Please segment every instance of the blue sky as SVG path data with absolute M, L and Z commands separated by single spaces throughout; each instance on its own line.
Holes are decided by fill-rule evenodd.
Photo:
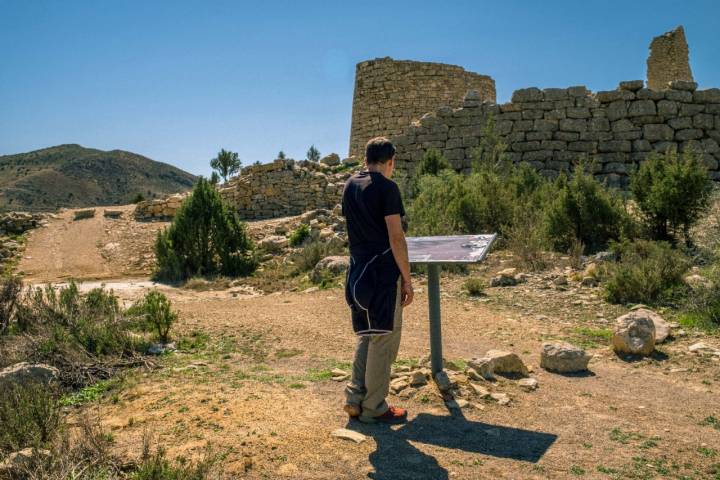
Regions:
M 209 172 L 208 161 L 221 147 L 237 151 L 245 164 L 270 161 L 280 149 L 299 159 L 313 143 L 324 153 L 347 154 L 355 63 L 377 57 L 445 62 L 494 77 L 500 103 L 508 100 L 513 90 L 527 86 L 556 87 L 585 84 L 593 90 L 614 88 L 620 80 L 645 78 L 645 63 L 651 38 L 682 24 L 686 28 L 694 77 L 702 87 L 720 86 L 720 2 L 713 0 L 673 1 L 425 1 L 261 1 L 0 0 L 0 156 L 65 143 L 78 143 L 93 148 L 130 150 L 202 175 Z

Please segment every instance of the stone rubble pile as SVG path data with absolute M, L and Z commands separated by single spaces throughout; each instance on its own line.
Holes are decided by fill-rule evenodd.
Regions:
M 323 162 L 297 161 L 289 159 L 279 159 L 269 164 L 255 165 L 244 168 L 238 176 L 233 178 L 227 183 L 218 187 L 220 194 L 229 205 L 235 209 L 241 218 L 247 220 L 277 218 L 287 216 L 299 215 L 306 211 L 322 208 L 331 208 L 339 202 L 345 181 L 351 173 L 347 168 L 337 173 L 335 167 L 341 163 L 336 153 L 322 158 Z M 173 217 L 188 193 L 172 195 L 166 198 L 145 201 L 137 204 L 135 211 L 135 218 L 143 220 L 168 219 Z

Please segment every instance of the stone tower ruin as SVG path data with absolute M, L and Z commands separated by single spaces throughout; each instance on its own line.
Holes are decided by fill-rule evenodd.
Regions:
M 426 113 L 433 111 L 442 106 L 458 107 L 462 106 L 464 94 L 470 89 L 478 91 L 481 100 L 496 102 L 495 82 L 491 77 L 467 71 L 458 66 L 436 63 L 409 61 L 399 61 L 386 57 L 359 63 L 356 68 L 349 153 L 359 158 L 363 156 L 365 144 L 370 138 L 381 135 L 389 137 L 400 133 L 403 128 Z
M 650 45 L 650 52 L 647 61 L 647 87 L 654 90 L 665 90 L 669 88 L 668 83 L 675 80 L 694 81 L 689 64 L 689 51 L 683 27 L 679 25 L 676 29 L 654 38 Z

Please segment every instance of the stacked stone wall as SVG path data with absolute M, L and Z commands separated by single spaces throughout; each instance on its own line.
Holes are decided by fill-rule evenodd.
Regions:
M 274 218 L 301 214 L 309 210 L 333 208 L 340 200 L 344 183 L 350 172 L 333 173 L 332 168 L 322 164 L 307 161 L 277 160 L 270 164 L 250 166 L 243 169 L 240 175 L 232 179 L 226 184 L 219 187 L 219 191 L 224 200 L 236 210 L 241 218 L 248 220 Z M 187 194 L 177 194 L 166 198 L 142 202 L 137 205 L 135 212 L 136 218 L 148 220 L 153 219 L 168 219 L 173 217 Z
M 397 164 L 398 176 L 403 179 L 413 174 L 425 152 L 431 148 L 439 150 L 458 171 L 470 171 L 474 154 L 483 136 L 489 117 L 493 116 L 495 133 L 507 143 L 509 159 L 516 163 L 527 162 L 550 178 L 568 169 L 583 156 L 591 161 L 594 175 L 610 185 L 622 187 L 628 184 L 628 176 L 651 151 L 664 152 L 671 148 L 680 151 L 690 148 L 701 153 L 713 179 L 720 180 L 718 165 L 720 157 L 720 89 L 696 90 L 696 83 L 681 81 L 672 82 L 669 89 L 660 91 L 643 88 L 643 81 L 621 82 L 617 90 L 592 93 L 583 86 L 544 89 L 530 88 L 515 91 L 511 102 L 500 105 L 481 101 L 481 96 L 469 91 L 461 108 L 442 107 L 408 126 L 393 139 L 398 149 Z
M 392 136 L 400 133 L 403 127 L 424 114 L 441 106 L 460 107 L 466 90 L 477 90 L 483 100 L 496 102 L 495 82 L 491 77 L 467 71 L 457 66 L 436 63 L 409 61 L 397 61 L 387 57 L 359 63 L 356 68 L 349 152 L 350 156 L 363 157 L 365 145 L 370 138 L 378 136 Z

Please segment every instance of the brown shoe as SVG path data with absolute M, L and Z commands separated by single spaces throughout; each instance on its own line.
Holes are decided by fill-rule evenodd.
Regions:
M 371 417 L 363 415 L 359 416 L 359 420 L 364 423 L 375 423 L 379 422 L 386 423 L 401 423 L 407 420 L 407 412 L 405 409 L 398 407 L 394 407 L 390 406 L 386 412 L 381 415 L 375 417 Z
M 343 410 L 347 413 L 349 417 L 354 418 L 356 418 L 360 416 L 361 412 L 361 408 L 359 405 L 353 404 L 349 404 L 349 403 L 344 405 Z

